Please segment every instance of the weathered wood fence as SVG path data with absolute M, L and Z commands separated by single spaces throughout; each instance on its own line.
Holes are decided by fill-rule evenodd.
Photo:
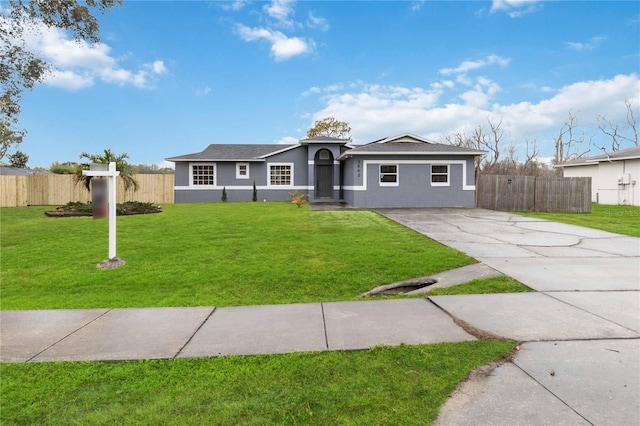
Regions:
M 555 178 L 543 178 L 532 176 L 479 175 L 478 179 L 477 192 L 477 207 L 501 211 L 525 211 L 587 213 L 591 211 L 591 177 Z
M 52 175 L 0 176 L 0 207 L 10 207 L 34 205 L 63 205 L 69 202 L 87 202 L 91 200 L 91 196 L 81 183 L 75 186 L 72 175 Z M 125 191 L 122 179 L 117 179 L 118 185 L 116 192 L 118 203 L 130 201 L 161 203 L 174 203 L 174 174 L 139 174 L 134 176 L 139 185 L 138 189 L 135 193 L 132 189 Z

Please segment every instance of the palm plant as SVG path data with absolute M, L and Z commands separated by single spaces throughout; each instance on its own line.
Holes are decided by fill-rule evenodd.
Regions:
M 80 159 L 84 158 L 95 164 L 108 164 L 115 161 L 117 171 L 121 171 L 119 176 L 123 179 L 125 191 L 131 188 L 135 191 L 138 189 L 138 183 L 134 178 L 135 168 L 126 161 L 129 157 L 127 153 L 123 153 L 118 155 L 114 154 L 110 149 L 105 149 L 102 154 L 89 154 L 84 152 L 80 155 Z M 81 171 L 90 169 L 90 163 L 81 163 L 76 166 L 74 172 L 74 184 L 82 183 L 89 192 L 92 176 L 83 175 Z

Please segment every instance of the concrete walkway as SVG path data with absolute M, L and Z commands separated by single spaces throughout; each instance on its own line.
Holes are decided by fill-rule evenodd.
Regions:
M 429 209 L 382 210 L 381 214 L 480 260 L 486 267 L 511 276 L 539 291 L 535 293 L 457 296 L 436 296 L 425 299 L 415 299 L 281 305 L 270 306 L 19 311 L 0 311 L 0 360 L 4 362 L 40 362 L 58 360 L 103 360 L 162 359 L 230 355 L 361 349 L 379 345 L 418 344 L 475 340 L 466 330 L 483 332 L 523 342 L 512 361 L 499 366 L 490 366 L 472 376 L 445 405 L 438 420 L 440 424 L 589 424 L 640 425 L 640 239 L 485 210 Z

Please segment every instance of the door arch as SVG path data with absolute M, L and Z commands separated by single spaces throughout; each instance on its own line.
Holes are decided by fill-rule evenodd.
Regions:
M 315 168 L 315 198 L 333 198 L 333 177 L 334 173 L 333 169 L 334 165 L 334 157 L 330 150 L 326 149 L 321 149 L 316 152 L 314 160 Z

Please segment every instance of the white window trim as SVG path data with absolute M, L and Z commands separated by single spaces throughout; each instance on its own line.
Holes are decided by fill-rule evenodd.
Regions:
M 379 171 L 378 180 L 379 186 L 384 187 L 395 187 L 399 186 L 399 170 L 400 168 L 398 163 L 382 163 L 380 164 L 379 165 Z M 382 182 L 381 179 L 383 174 L 393 174 L 391 173 L 382 173 L 382 167 L 384 167 L 385 166 L 395 166 L 396 168 L 396 181 L 394 182 Z
M 272 188 L 287 189 L 291 189 L 295 186 L 294 177 L 294 163 L 267 163 L 267 187 Z M 290 166 L 291 174 L 291 181 L 290 185 L 271 185 L 271 166 Z
M 249 163 L 244 162 L 242 163 L 236 163 L 236 179 L 250 179 L 250 170 Z M 246 175 L 244 175 L 244 176 L 240 174 L 240 167 L 245 165 L 246 169 Z
M 436 187 L 446 187 L 450 186 L 450 174 L 451 168 L 449 164 L 431 164 L 429 178 L 431 186 Z M 445 166 L 447 167 L 447 171 L 446 176 L 447 176 L 447 181 L 445 182 L 434 182 L 432 181 L 434 174 L 433 171 L 433 167 L 436 166 Z M 445 175 L 444 173 L 437 173 L 434 175 L 439 175 L 440 176 Z
M 218 168 L 216 163 L 209 162 L 207 163 L 189 163 L 189 187 L 200 188 L 208 188 L 212 189 L 216 188 L 218 183 L 217 176 L 217 172 Z M 193 171 L 194 166 L 213 166 L 213 171 L 214 185 L 198 185 L 193 183 L 194 172 Z

